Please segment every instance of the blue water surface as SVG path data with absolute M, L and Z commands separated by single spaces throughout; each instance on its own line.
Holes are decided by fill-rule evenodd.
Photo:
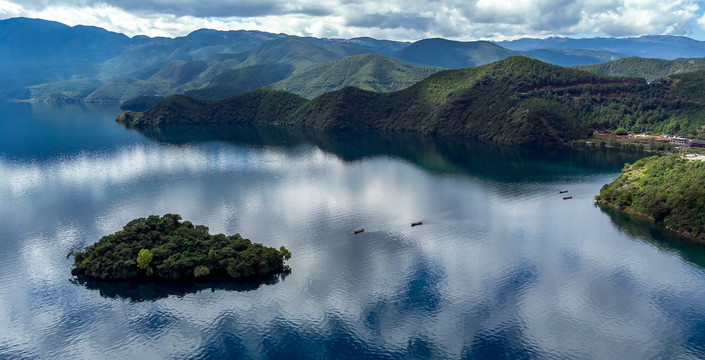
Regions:
M 136 131 L 116 125 L 117 106 L 0 104 L 0 266 L 0 358 L 100 358 L 387 359 L 590 358 L 604 359 L 705 358 L 705 252 L 702 245 L 693 244 L 638 218 L 594 206 L 593 196 L 628 163 L 644 155 L 607 151 L 516 148 L 458 139 L 439 139 L 406 134 L 318 133 L 296 128 L 226 127 L 177 127 Z M 72 260 L 65 255 L 116 231 L 133 218 L 175 212 L 194 223 L 207 225 L 212 233 L 239 234 L 268 246 L 286 246 L 292 253 L 290 274 L 241 282 L 217 280 L 192 284 L 79 282 L 70 275 Z M 574 198 L 564 201 L 558 191 L 565 189 Z

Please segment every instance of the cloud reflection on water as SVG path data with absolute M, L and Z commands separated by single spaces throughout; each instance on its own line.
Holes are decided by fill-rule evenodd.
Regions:
M 426 353 L 433 357 L 491 356 L 502 349 L 513 355 L 641 358 L 660 354 L 659 349 L 672 349 L 670 355 L 690 355 L 683 334 L 689 333 L 692 320 L 672 317 L 673 306 L 687 303 L 704 308 L 704 273 L 678 258 L 604 225 L 607 219 L 589 200 L 605 177 L 576 176 L 572 202 L 563 202 L 554 191 L 564 185 L 563 178 L 534 182 L 496 182 L 481 175 L 431 172 L 410 162 L 383 156 L 368 156 L 349 162 L 313 146 L 259 147 L 218 143 L 202 145 L 132 146 L 113 152 L 87 153 L 52 161 L 23 164 L 0 161 L 0 215 L 12 225 L 2 233 L 4 250 L 2 276 L 13 288 L 0 291 L 0 321 L 13 326 L 0 331 L 1 346 L 62 355 L 98 355 L 128 357 L 157 346 L 165 357 L 218 354 L 218 346 L 236 349 L 244 356 L 334 356 L 336 350 L 358 350 L 364 355 L 412 356 Z M 286 245 L 292 252 L 292 275 L 283 282 L 245 292 L 205 291 L 136 304 L 102 297 L 67 282 L 70 261 L 62 259 L 68 247 L 86 245 L 118 229 L 133 217 L 176 212 L 188 220 L 209 226 L 212 233 L 239 233 L 270 246 Z M 73 326 L 79 327 L 66 342 L 39 337 Z M 352 229 L 365 226 L 367 232 L 353 236 Z M 78 325 L 65 324 L 75 316 L 83 317 Z M 664 288 L 672 295 L 654 302 Z M 425 225 L 411 229 L 409 223 L 421 219 Z M 509 195 L 503 189 L 521 188 Z M 10 258 L 21 253 L 21 263 Z M 698 318 L 705 317 L 701 310 L 694 310 Z M 154 340 L 138 339 L 155 334 Z

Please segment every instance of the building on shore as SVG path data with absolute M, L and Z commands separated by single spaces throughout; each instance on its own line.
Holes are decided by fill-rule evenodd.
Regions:
M 675 144 L 684 145 L 688 145 L 689 143 L 689 139 L 680 137 L 674 137 L 670 139 L 670 143 Z
M 690 141 L 690 146 L 696 148 L 705 148 L 705 140 L 704 140 L 695 139 Z

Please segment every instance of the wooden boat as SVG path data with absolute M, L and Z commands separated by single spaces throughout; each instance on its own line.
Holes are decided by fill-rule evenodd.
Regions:
M 419 222 L 415 222 L 411 224 L 412 227 L 420 225 L 422 225 L 422 223 L 420 220 Z
M 360 228 L 362 229 L 354 230 L 354 234 L 358 234 L 364 232 L 364 228 Z
M 566 193 L 569 191 L 567 190 L 560 190 L 559 193 L 561 194 Z
M 572 199 L 572 196 L 565 196 L 564 195 L 563 200 Z

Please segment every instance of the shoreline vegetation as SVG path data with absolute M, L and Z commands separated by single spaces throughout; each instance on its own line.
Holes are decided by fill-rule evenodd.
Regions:
M 131 220 L 118 232 L 103 237 L 96 243 L 87 247 L 82 251 L 71 250 L 67 256 L 74 256 L 74 267 L 70 273 L 75 276 L 104 280 L 120 280 L 146 278 L 166 280 L 183 280 L 204 279 L 214 276 L 227 276 L 237 279 L 260 277 L 277 273 L 287 269 L 283 262 L 290 259 L 291 253 L 282 245 L 279 250 L 256 243 L 242 237 L 238 234 L 227 236 L 222 234 L 210 235 L 206 226 L 194 225 L 189 221 L 181 221 L 181 216 L 177 214 L 167 214 L 160 217 L 155 215 Z
M 538 60 L 515 56 L 491 64 L 464 69 L 440 71 L 406 89 L 390 93 L 377 93 L 352 87 L 329 92 L 310 100 L 288 92 L 262 89 L 217 101 L 198 100 L 182 95 L 169 96 L 143 112 L 126 111 L 115 120 L 126 127 L 143 128 L 165 125 L 229 124 L 252 124 L 302 127 L 317 130 L 368 130 L 388 132 L 409 132 L 480 139 L 503 144 L 565 146 L 576 140 L 589 138 L 595 129 L 641 133 L 658 133 L 705 138 L 705 92 L 692 90 L 698 88 L 705 77 L 705 71 L 674 75 L 649 84 L 643 79 L 605 76 L 548 64 Z
M 603 186 L 596 198 L 596 205 L 608 206 L 649 220 L 682 236 L 705 243 L 705 162 L 697 160 L 687 160 L 673 154 L 665 156 L 654 156 L 641 159 L 632 164 L 626 164 L 619 176 L 610 183 Z

